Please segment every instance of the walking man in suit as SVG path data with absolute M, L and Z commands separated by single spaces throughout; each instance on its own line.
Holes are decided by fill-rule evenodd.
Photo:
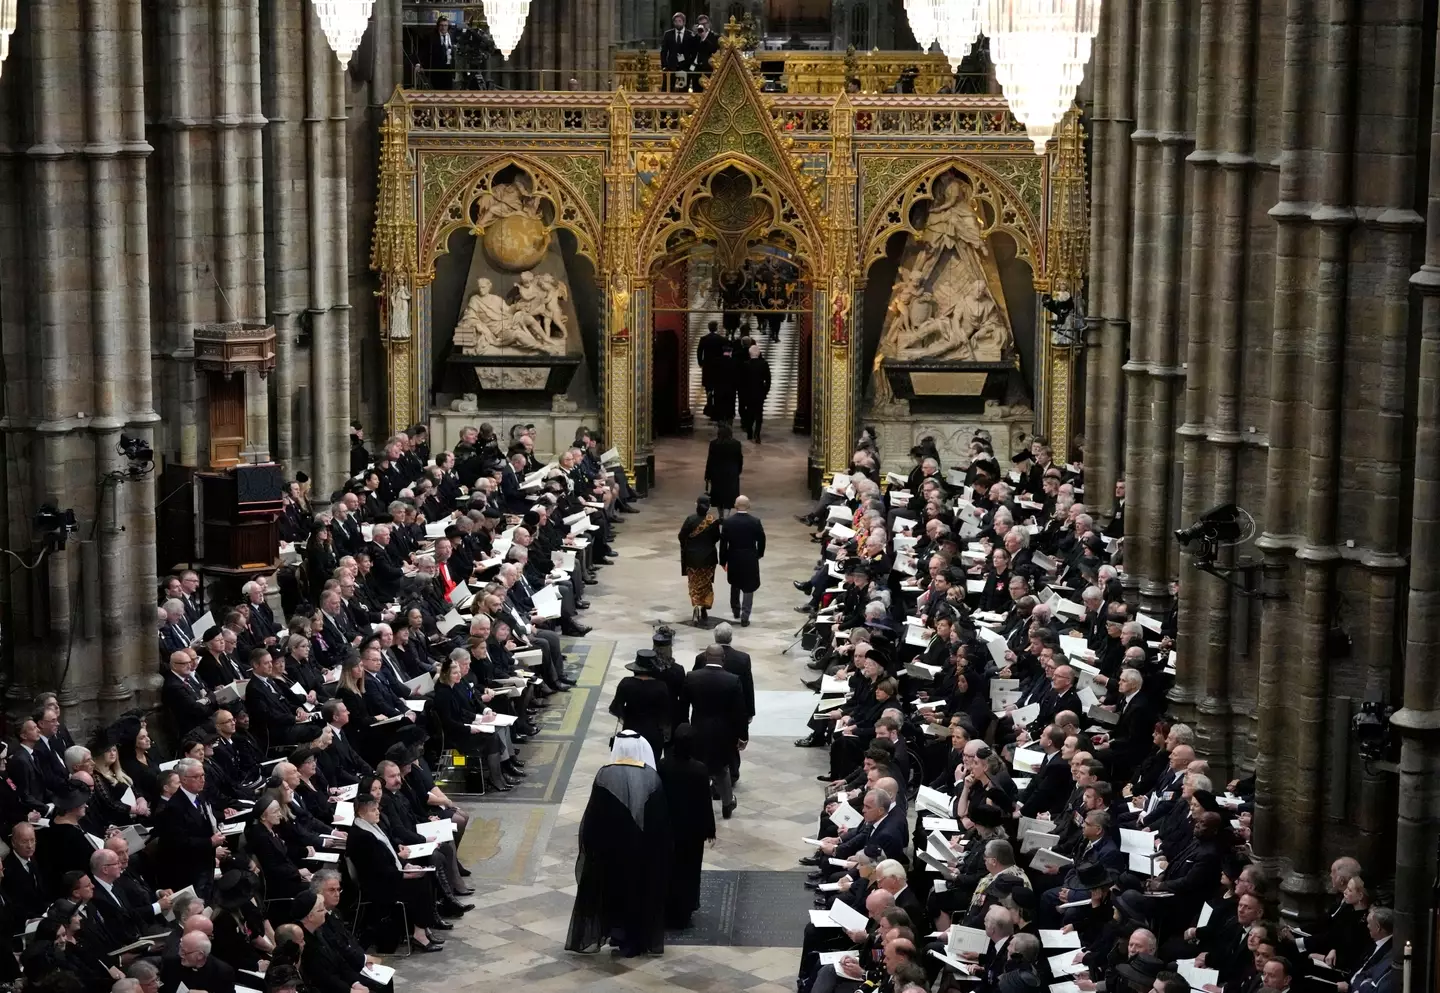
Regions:
M 724 652 L 723 667 L 740 679 L 745 708 L 746 728 L 755 715 L 755 693 L 751 659 L 748 653 L 737 650 L 732 646 L 733 628 L 727 622 L 720 622 L 714 630 L 714 641 Z M 739 782 L 740 759 L 737 751 L 731 766 L 732 782 Z M 706 651 L 696 655 L 692 670 L 697 670 L 706 664 Z
M 761 521 L 750 513 L 750 502 L 747 496 L 741 495 L 735 499 L 733 513 L 722 522 L 719 546 L 719 564 L 726 570 L 733 616 L 744 626 L 749 626 L 754 593 L 760 586 L 759 562 L 765 551 L 765 533 Z
M 715 789 L 721 799 L 723 818 L 730 819 L 737 804 L 733 795 L 732 764 L 738 763 L 738 753 L 748 742 L 748 722 L 745 716 L 744 696 L 740 678 L 725 668 L 723 647 L 713 644 L 705 650 L 705 665 L 685 675 L 682 702 L 689 711 L 689 722 L 694 733 L 694 755 L 705 763 Z

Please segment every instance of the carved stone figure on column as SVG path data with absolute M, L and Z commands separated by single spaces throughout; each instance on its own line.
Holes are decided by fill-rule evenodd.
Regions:
M 538 315 L 546 325 L 550 337 L 564 339 L 568 331 L 566 319 L 562 304 L 567 295 L 567 289 L 551 273 L 542 273 L 536 281 L 540 292 L 540 310 Z
M 388 296 L 388 330 L 390 340 L 408 340 L 411 336 L 410 313 L 411 295 L 407 279 L 400 278 L 395 280 Z

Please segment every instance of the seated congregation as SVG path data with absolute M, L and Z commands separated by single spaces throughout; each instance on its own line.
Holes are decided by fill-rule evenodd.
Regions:
M 446 789 L 469 799 L 514 789 L 526 778 L 526 752 L 550 697 L 574 686 L 560 637 L 588 632 L 578 619 L 597 568 L 610 562 L 614 530 L 635 497 L 622 474 L 604 466 L 588 430 L 553 464 L 538 463 L 529 431 L 517 429 L 504 452 L 488 425 L 466 429 L 454 451 L 430 457 L 422 428 L 392 437 L 372 460 L 357 429 L 352 438 L 352 478 L 340 492 L 313 504 L 302 476 L 285 493 L 278 611 L 266 577 L 247 582 L 235 603 L 207 595 L 195 571 L 168 577 L 159 594 L 160 706 L 128 712 L 82 746 L 65 726 L 55 693 L 43 694 L 4 752 L 0 800 L 7 850 L 0 879 L 0 925 L 16 936 L 15 955 L 0 956 L 0 983 L 90 993 L 232 993 L 237 990 L 355 993 L 393 988 L 396 972 L 374 954 L 439 952 L 473 891 L 459 853 L 469 819 Z
M 1100 530 L 1083 502 L 1083 467 L 1057 464 L 1041 438 L 1002 471 L 987 436 L 976 435 L 967 464 L 943 473 L 933 445 L 912 449 L 913 469 L 882 475 L 872 432 L 865 432 L 846 475 L 837 476 L 803 520 L 820 549 L 813 575 L 797 582 L 813 674 L 804 684 L 820 696 L 801 747 L 827 750 L 829 765 L 803 865 L 811 870 L 803 885 L 817 892 L 795 979 L 800 993 L 848 993 L 853 990 L 1105 993 L 1254 993 L 1302 987 L 1371 993 L 1398 987 L 1389 949 L 1395 920 L 1348 857 L 1333 866 L 1334 905 L 1309 934 L 1278 921 L 1277 886 L 1252 859 L 1248 846 L 1254 778 L 1219 783 L 1195 750 L 1193 730 L 1165 715 L 1174 669 L 1175 618 L 1134 613 L 1121 598 L 1123 481 L 1110 526 Z

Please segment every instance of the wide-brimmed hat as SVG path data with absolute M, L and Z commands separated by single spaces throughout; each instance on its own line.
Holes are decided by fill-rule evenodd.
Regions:
M 89 803 L 91 796 L 89 791 L 81 789 L 74 789 L 55 797 L 52 815 L 60 815 L 79 808 Z
M 1075 871 L 1080 887 L 1088 890 L 1111 886 L 1115 881 L 1115 873 L 1102 863 L 1092 861 L 1076 864 Z
M 657 654 L 652 649 L 643 649 L 637 652 L 633 661 L 626 664 L 625 668 L 638 674 L 653 674 L 659 671 Z
M 1003 818 L 1003 813 L 1000 808 L 990 804 L 982 804 L 969 809 L 966 816 L 972 823 L 983 827 L 994 828 L 1001 825 Z
M 1174 966 L 1153 955 L 1147 954 L 1140 954 L 1128 961 L 1117 966 L 1116 971 L 1120 976 L 1130 982 L 1147 989 L 1151 986 L 1162 971 L 1173 971 Z
M 250 876 L 237 869 L 231 869 L 222 874 L 215 884 L 214 900 L 222 909 L 236 909 L 249 901 L 252 895 Z

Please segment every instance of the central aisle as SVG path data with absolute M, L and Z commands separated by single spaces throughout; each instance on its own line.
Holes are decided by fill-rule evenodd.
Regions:
M 588 593 L 593 606 L 582 618 L 595 629 L 585 642 L 616 642 L 601 689 L 579 687 L 574 693 L 597 693 L 579 752 L 559 806 L 478 802 L 464 806 L 478 822 L 504 813 L 499 830 L 522 835 L 499 845 L 533 868 L 518 873 L 533 884 L 496 885 L 485 863 L 474 864 L 477 908 L 458 922 L 444 953 L 410 960 L 403 971 L 426 989 L 494 988 L 500 976 L 510 988 L 535 993 L 585 990 L 600 993 L 686 989 L 716 993 L 786 993 L 793 990 L 799 948 L 668 945 L 664 957 L 618 960 L 609 954 L 579 955 L 562 950 L 573 898 L 577 829 L 596 769 L 609 757 L 608 741 L 617 725 L 606 709 L 636 650 L 650 646 L 653 624 L 664 621 L 676 629 L 675 658 L 688 669 L 696 653 L 713 641 L 711 633 L 689 626 L 690 606 L 678 563 L 677 531 L 700 493 L 709 431 L 699 431 L 694 439 L 665 439 L 656 444 L 657 486 L 637 515 L 628 515 L 615 543 L 621 555 Z M 735 627 L 734 646 L 752 655 L 758 714 L 735 793 L 739 807 L 730 821 L 719 820 L 718 840 L 706 853 L 705 869 L 794 871 L 805 850 L 799 841 L 813 833 L 821 792 L 815 776 L 824 771 L 824 751 L 794 748 L 795 724 L 814 703 L 798 682 L 808 660 L 797 645 L 788 656 L 780 654 L 794 639 L 801 617 L 791 609 L 801 600 L 789 583 L 810 574 L 817 548 L 793 516 L 809 508 L 805 484 L 807 439 L 777 432 L 773 442 L 744 443 L 745 465 L 741 488 L 767 531 L 767 551 L 749 628 Z M 714 620 L 730 620 L 724 573 L 716 571 Z M 794 887 L 799 892 L 804 876 L 795 871 Z

